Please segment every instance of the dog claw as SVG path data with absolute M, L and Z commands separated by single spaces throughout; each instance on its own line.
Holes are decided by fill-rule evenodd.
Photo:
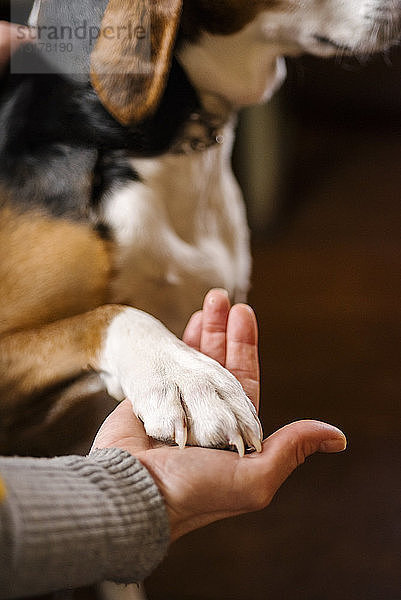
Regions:
M 262 432 L 260 427 L 260 435 L 259 435 L 254 432 L 248 437 L 248 439 L 250 443 L 250 448 L 254 448 L 256 452 L 260 453 L 261 451 L 262 453 L 262 442 L 261 440 L 263 436 Z
M 175 441 L 178 446 L 182 449 L 185 448 L 187 442 L 188 432 L 187 427 L 185 422 L 183 423 L 177 423 L 175 427 Z
M 261 453 L 262 451 L 262 443 L 260 439 L 256 438 L 253 441 L 253 445 L 256 451 L 256 452 Z
M 237 448 L 238 453 L 241 458 L 245 455 L 245 448 L 244 443 L 242 438 L 240 434 L 236 434 L 232 436 L 229 443 Z

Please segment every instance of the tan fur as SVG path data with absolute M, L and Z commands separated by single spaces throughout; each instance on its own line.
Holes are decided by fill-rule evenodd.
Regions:
M 38 212 L 19 213 L 6 206 L 0 213 L 0 246 L 2 250 L 0 265 L 0 275 L 2 299 L 0 314 L 0 334 L 38 326 L 87 311 L 100 305 L 106 301 L 107 284 L 110 272 L 110 261 L 107 243 L 100 239 L 89 225 L 80 224 L 60 219 L 52 219 Z
M 101 32 L 91 56 L 91 78 L 93 86 L 106 109 L 122 124 L 129 125 L 141 120 L 150 115 L 156 108 L 165 86 L 172 58 L 172 51 L 181 12 L 182 0 L 154 0 L 149 3 L 134 2 L 130 0 L 110 0 L 102 21 Z M 118 28 L 129 23 L 134 27 L 129 34 L 118 33 Z
M 41 327 L 3 336 L 0 339 L 0 363 L 4 372 L 1 381 L 1 385 L 8 390 L 3 400 L 6 404 L 18 402 L 23 398 L 39 391 L 44 387 L 57 385 L 64 381 L 78 376 L 88 369 L 97 367 L 97 359 L 104 333 L 112 318 L 123 309 L 118 305 L 104 305 L 96 309 L 73 317 L 58 320 Z
M 40 400 L 50 410 L 51 404 L 49 391 L 81 376 L 92 367 L 96 367 L 96 360 L 105 330 L 111 320 L 122 308 L 117 305 L 105 305 L 110 272 L 110 260 L 107 245 L 86 225 L 50 218 L 37 212 L 20 214 L 6 206 L 0 213 L 0 245 L 2 249 L 0 272 L 2 299 L 0 314 L 0 413 L 1 417 L 0 446 L 4 449 L 1 439 L 22 408 L 25 411 L 36 395 L 43 396 Z M 32 423 L 25 422 L 24 426 L 31 427 Z

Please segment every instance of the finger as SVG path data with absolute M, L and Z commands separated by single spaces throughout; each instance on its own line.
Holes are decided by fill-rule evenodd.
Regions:
M 331 453 L 344 451 L 347 445 L 345 434 L 338 429 L 326 423 L 310 420 L 305 420 L 292 423 L 279 430 L 264 441 L 262 454 L 249 454 L 246 458 L 251 460 L 239 462 L 239 466 L 246 470 L 245 462 L 252 465 L 253 475 L 253 481 L 248 483 L 255 489 L 256 502 L 260 504 L 259 508 L 267 506 L 281 485 L 297 467 L 303 463 L 307 457 L 317 452 Z
M 203 303 L 203 310 L 202 329 L 200 345 L 200 351 L 217 361 L 224 366 L 226 351 L 226 331 L 228 314 L 230 309 L 230 303 L 228 294 L 225 290 L 219 289 L 213 289 L 208 292 Z
M 200 310 L 194 313 L 190 318 L 184 331 L 182 338 L 185 343 L 195 349 L 199 351 L 200 347 L 202 326 L 203 311 Z
M 227 327 L 226 356 L 226 367 L 240 382 L 246 393 L 254 404 L 257 410 L 259 409 L 260 377 L 258 349 L 258 330 L 256 318 L 254 312 L 251 307 L 245 304 L 237 304 L 231 308 L 228 318 Z

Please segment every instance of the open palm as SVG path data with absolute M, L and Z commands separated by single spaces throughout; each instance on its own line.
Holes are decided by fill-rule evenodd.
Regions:
M 263 508 L 268 505 L 277 490 L 293 470 L 304 461 L 305 457 L 317 451 L 334 452 L 343 450 L 346 444 L 344 435 L 335 427 L 316 421 L 300 421 L 284 427 L 265 440 L 260 453 L 254 452 L 241 457 L 232 452 L 194 447 L 179 448 L 162 444 L 147 436 L 140 420 L 133 414 L 131 403 L 123 401 L 101 426 L 94 444 L 95 448 L 118 447 L 126 450 L 138 458 L 152 474 L 165 500 L 169 518 L 172 539 L 219 519 Z M 259 368 L 257 344 L 258 331 L 255 315 L 249 306 L 241 304 L 230 307 L 227 294 L 221 290 L 212 290 L 206 296 L 202 310 L 194 314 L 187 325 L 183 338 L 185 342 L 219 362 L 235 375 L 258 410 L 259 404 Z

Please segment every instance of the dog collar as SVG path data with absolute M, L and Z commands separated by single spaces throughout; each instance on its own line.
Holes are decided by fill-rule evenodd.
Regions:
M 223 97 L 209 93 L 203 92 L 198 95 L 199 101 L 199 108 L 195 108 L 190 115 L 181 128 L 178 136 L 172 146 L 170 151 L 175 154 L 189 154 L 202 152 L 214 146 L 222 145 L 224 142 L 224 126 L 230 121 L 234 109 Z
M 205 110 L 201 110 L 192 113 L 187 121 L 184 125 L 180 134 L 169 151 L 174 154 L 190 154 L 196 152 L 202 152 L 213 146 L 220 145 L 224 143 L 223 127 L 227 120 L 222 116 L 210 113 Z

